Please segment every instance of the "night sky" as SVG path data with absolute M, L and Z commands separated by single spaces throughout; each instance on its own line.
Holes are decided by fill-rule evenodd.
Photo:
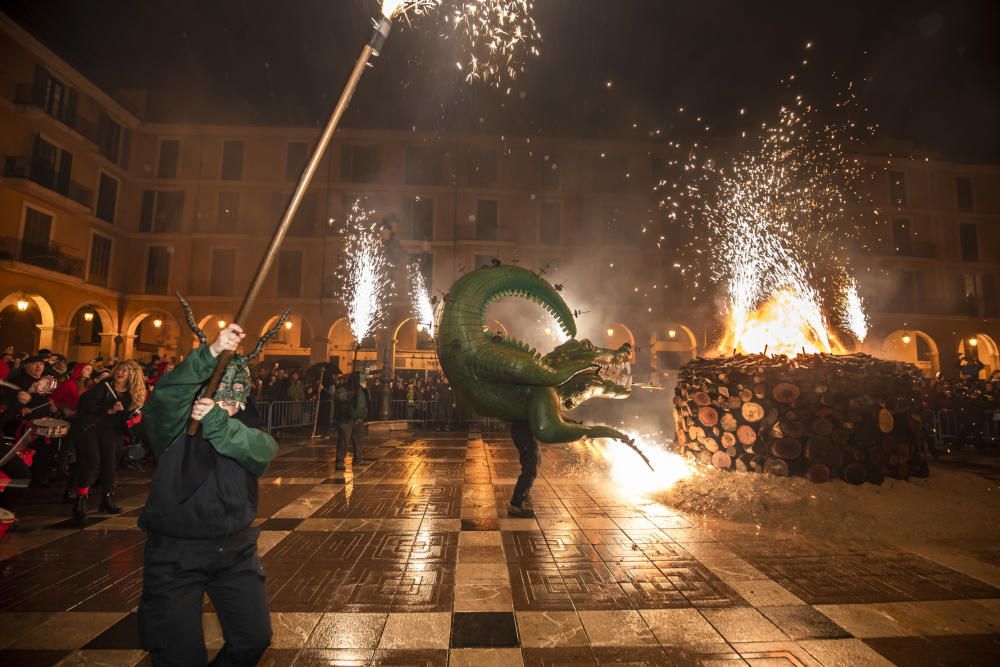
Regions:
M 540 57 L 530 59 L 526 73 L 513 82 L 511 93 L 464 81 L 454 62 L 462 59 L 460 40 L 440 38 L 451 31 L 432 15 L 408 27 L 397 25 L 381 57 L 364 77 L 344 124 L 350 126 L 641 138 L 658 128 L 667 136 L 684 131 L 677 123 L 677 107 L 702 115 L 718 137 L 733 133 L 750 121 L 771 117 L 786 91 L 778 81 L 797 72 L 795 91 L 819 102 L 850 79 L 856 82 L 869 121 L 878 122 L 883 137 L 914 142 L 917 152 L 975 161 L 1000 161 L 999 3 L 994 1 L 826 2 L 687 0 L 535 0 L 537 24 L 543 35 Z M 143 88 L 150 91 L 149 120 L 317 125 L 324 122 L 367 36 L 376 0 L 168 0 L 3 0 L 0 7 L 104 89 Z

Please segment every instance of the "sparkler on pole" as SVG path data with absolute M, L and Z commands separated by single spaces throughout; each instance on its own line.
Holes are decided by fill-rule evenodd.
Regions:
M 865 303 L 859 292 L 859 288 L 856 279 L 850 278 L 844 286 L 840 296 L 839 311 L 844 328 L 848 331 L 860 342 L 864 342 L 868 333 L 870 324 Z
M 302 174 L 282 219 L 273 236 L 234 320 L 237 324 L 245 322 L 254 304 L 304 196 L 327 149 L 334 133 L 356 89 L 365 68 L 373 55 L 378 56 L 390 32 L 394 16 L 411 9 L 418 12 L 433 3 L 428 0 L 384 0 L 382 7 L 382 16 L 374 25 L 368 41 L 364 46 L 351 74 Z M 205 389 L 205 395 L 211 396 L 215 393 L 225 368 L 233 355 L 232 351 L 224 351 L 218 358 L 217 365 Z M 193 419 L 189 423 L 187 434 L 196 435 L 201 423 Z

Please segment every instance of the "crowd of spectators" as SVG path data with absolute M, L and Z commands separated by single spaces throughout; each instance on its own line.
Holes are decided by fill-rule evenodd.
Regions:
M 970 444 L 980 448 L 994 443 L 1000 427 L 1000 371 L 995 371 L 988 377 L 982 377 L 984 365 L 972 356 L 964 355 L 959 362 L 957 379 L 946 378 L 942 374 L 924 383 L 924 406 L 939 439 L 946 445 L 953 443 L 958 446 Z

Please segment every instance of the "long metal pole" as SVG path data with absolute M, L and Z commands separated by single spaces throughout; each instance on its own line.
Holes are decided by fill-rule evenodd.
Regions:
M 378 54 L 391 29 L 391 20 L 383 16 L 380 22 L 374 26 L 368 43 L 364 46 L 347 83 L 303 172 L 283 217 L 274 234 L 246 294 L 234 321 L 239 324 L 245 322 L 256 300 L 297 211 L 346 109 L 356 89 L 364 70 L 372 56 Z M 214 395 L 226 366 L 234 354 L 230 351 L 224 351 L 219 357 L 216 367 L 205 389 L 205 396 Z M 187 433 L 192 436 L 198 433 L 200 422 L 193 419 L 189 423 Z

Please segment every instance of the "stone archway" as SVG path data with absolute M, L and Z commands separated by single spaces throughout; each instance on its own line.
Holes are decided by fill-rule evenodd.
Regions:
M 120 358 L 146 361 L 155 354 L 162 358 L 177 358 L 179 354 L 179 344 L 182 331 L 188 331 L 186 323 L 183 329 L 174 315 L 169 311 L 157 308 L 144 310 L 133 316 L 121 336 L 122 341 L 118 348 Z
M 71 360 L 86 361 L 99 357 L 110 358 L 115 354 L 115 339 L 118 334 L 117 318 L 107 307 L 98 302 L 86 302 L 77 306 L 68 318 L 67 349 L 67 358 Z
M 963 338 L 959 342 L 957 351 L 960 359 L 964 356 L 970 355 L 984 365 L 979 374 L 980 379 L 989 378 L 992 374 L 1000 369 L 1000 350 L 995 340 L 990 336 L 984 333 L 977 333 Z
M 933 378 L 940 370 L 940 358 L 938 345 L 930 335 L 925 332 L 915 329 L 900 329 L 889 333 L 882 341 L 882 355 L 887 359 L 911 363 L 917 366 L 926 377 Z
M 309 364 L 312 351 L 313 329 L 307 320 L 297 313 L 291 313 L 279 329 L 266 344 L 261 354 L 261 358 L 282 358 L 288 361 L 297 363 L 306 368 Z M 244 340 L 244 347 L 247 352 L 251 351 L 257 344 L 261 337 L 276 324 L 282 314 L 278 313 L 268 318 L 260 328 L 254 340 Z
M 434 371 L 439 370 L 433 339 L 426 331 L 420 331 L 414 318 L 408 317 L 400 322 L 394 329 L 393 344 L 393 370 L 398 373 L 400 371 Z
M 621 322 L 617 322 L 610 325 L 602 332 L 603 336 L 603 341 L 601 346 L 610 349 L 617 349 L 627 342 L 631 347 L 631 363 L 636 361 L 637 349 L 635 337 L 630 327 Z
M 355 357 L 358 365 L 371 366 L 377 364 L 379 356 L 379 341 L 382 336 L 372 336 L 362 342 L 360 348 L 356 343 L 347 318 L 343 317 L 338 319 L 333 323 L 328 331 L 328 345 L 327 349 L 329 361 L 338 363 L 340 370 L 345 373 L 353 370 Z
M 0 301 L 0 314 L 4 315 L 0 321 L 0 326 L 6 327 L 12 336 L 11 342 L 4 341 L 5 333 L 0 329 L 0 342 L 4 346 L 15 345 L 15 352 L 34 352 L 40 349 L 49 349 L 55 352 L 64 352 L 64 349 L 54 350 L 55 317 L 53 309 L 47 299 L 39 294 L 25 290 L 11 292 Z M 18 345 L 30 347 L 32 349 L 16 349 Z

